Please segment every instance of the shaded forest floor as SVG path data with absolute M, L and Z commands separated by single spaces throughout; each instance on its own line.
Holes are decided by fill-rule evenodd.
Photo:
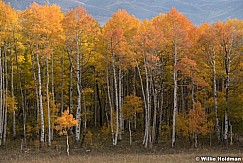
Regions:
M 27 148 L 20 150 L 20 141 L 14 141 L 8 142 L 7 147 L 0 147 L 0 162 L 7 163 L 13 163 L 17 162 L 24 163 L 61 163 L 92 162 L 96 163 L 105 162 L 103 163 L 110 162 L 146 162 L 150 163 L 161 162 L 196 162 L 196 157 L 201 156 L 211 156 L 215 157 L 219 156 L 226 157 L 243 157 L 243 147 L 239 143 L 235 143 L 234 145 L 226 147 L 222 145 L 218 146 L 214 144 L 210 147 L 208 139 L 201 139 L 198 149 L 188 145 L 188 141 L 182 138 L 177 140 L 177 144 L 176 148 L 170 148 L 170 140 L 163 139 L 156 145 L 154 145 L 152 149 L 148 148 L 146 150 L 142 144 L 142 133 L 136 132 L 138 133 L 134 133 L 134 138 L 140 138 L 133 141 L 131 147 L 129 144 L 129 139 L 125 134 L 122 141 L 118 142 L 118 145 L 116 146 L 111 145 L 110 139 L 104 139 L 104 135 L 95 135 L 92 144 L 85 144 L 81 147 L 71 141 L 70 148 L 70 156 L 68 157 L 66 153 L 65 144 L 65 138 L 59 138 L 55 141 L 51 147 L 46 147 L 43 149 L 39 149 L 34 142 L 30 141 L 27 142 Z M 217 141 L 212 141 L 214 143 Z

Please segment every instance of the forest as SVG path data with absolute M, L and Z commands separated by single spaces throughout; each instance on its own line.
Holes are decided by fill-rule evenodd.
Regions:
M 103 27 L 81 6 L 64 13 L 57 5 L 40 5 L 33 3 L 23 11 L 19 11 L 0 0 L 0 148 L 6 148 L 10 143 L 21 142 L 21 149 L 27 148 L 32 142 L 41 148 L 47 148 L 57 144 L 59 140 L 69 141 L 79 144 L 80 149 L 83 145 L 91 144 L 95 136 L 107 141 L 107 145 L 117 146 L 125 140 L 131 145 L 138 142 L 145 148 L 152 148 L 163 141 L 169 142 L 168 146 L 176 148 L 181 142 L 196 148 L 203 144 L 207 146 L 230 146 L 239 142 L 243 133 L 243 20 L 229 19 L 225 22 L 218 21 L 212 24 L 207 23 L 196 26 L 182 14 L 173 8 L 166 14 L 161 13 L 150 20 L 140 20 L 124 10 L 117 10 Z

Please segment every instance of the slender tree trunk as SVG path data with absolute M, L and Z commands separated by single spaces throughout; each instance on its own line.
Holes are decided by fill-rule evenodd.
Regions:
M 14 94 L 14 74 L 13 70 L 14 72 L 13 67 L 13 57 L 14 57 L 12 52 L 12 48 L 11 46 L 10 52 L 11 58 L 10 56 L 11 68 L 11 95 L 12 99 L 15 99 Z M 13 105 L 12 107 L 13 125 L 13 134 L 12 136 L 14 140 L 16 137 L 16 122 L 15 109 Z
M 229 101 L 228 103 L 229 99 L 229 92 L 230 76 L 230 61 L 231 63 L 230 56 L 230 52 L 226 52 L 225 61 L 226 78 L 226 91 L 225 95 L 226 101 L 225 118 L 225 126 L 224 139 L 225 145 L 228 145 L 228 124 L 229 126 L 228 121 L 228 107 L 229 107 L 228 105 Z
M 196 149 L 198 146 L 198 137 L 197 139 L 198 135 L 197 137 L 197 132 L 194 132 L 194 145 Z
M 233 129 L 231 122 L 229 120 L 230 133 L 230 145 L 233 145 L 233 136 L 232 127 Z
M 40 114 L 41 130 L 40 143 L 41 147 L 44 147 L 45 134 L 44 129 L 44 115 L 43 108 L 42 93 L 42 86 L 41 75 L 40 64 L 39 60 L 38 47 L 38 43 L 36 43 L 36 59 L 38 71 L 38 83 L 39 87 L 38 85 L 39 90 L 38 88 L 40 107 Z
M 109 102 L 110 108 L 110 121 L 111 133 L 113 145 L 115 145 L 114 136 L 113 121 L 113 110 L 111 98 L 110 92 L 109 79 L 109 69 L 108 71 L 109 68 L 107 63 L 106 77 L 107 83 L 107 89 Z
M 54 56 L 52 51 L 51 62 L 51 82 L 52 96 L 52 108 L 53 106 L 52 110 L 53 108 L 52 113 L 53 118 L 54 116 L 54 107 L 56 106 L 55 101 L 55 94 L 54 79 Z M 54 122 L 52 123 L 51 134 L 51 140 L 53 140 L 54 126 Z M 72 113 L 71 111 L 70 109 L 70 113 Z
M 21 96 L 22 111 L 23 113 L 23 127 L 24 141 L 24 145 L 26 148 L 26 123 L 25 114 L 24 99 L 23 90 L 22 88 L 21 75 L 19 68 L 19 65 L 16 46 L 15 44 L 15 53 L 17 70 L 18 76 L 18 78 L 19 82 L 18 80 Z
M 80 141 L 80 135 L 81 119 L 81 115 L 80 117 L 81 111 L 81 78 L 80 74 L 81 76 L 80 62 L 80 58 L 79 45 L 78 40 L 77 38 L 76 46 L 77 50 L 76 48 L 76 60 L 77 64 L 76 62 L 77 67 L 76 68 L 77 73 L 76 71 L 77 83 L 77 87 L 78 97 L 77 102 L 78 104 L 76 114 L 76 120 L 78 120 L 78 125 L 76 127 L 76 142 Z
M 216 80 L 216 65 L 215 56 L 215 52 L 213 48 L 212 64 L 213 70 L 213 87 L 214 103 L 215 114 L 216 122 L 216 127 L 217 135 L 218 143 L 219 145 L 221 141 L 220 134 L 219 120 L 218 115 L 218 101 L 217 90 L 216 83 L 217 85 Z
M 94 97 L 94 118 L 93 116 L 94 121 L 94 125 L 96 128 L 97 124 L 97 91 L 96 84 L 95 82 L 94 88 L 95 92 Z M 108 88 L 109 88 L 109 87 L 108 86 Z
M 181 109 L 182 113 L 185 113 L 185 103 L 184 92 L 184 88 L 183 84 L 184 86 L 184 81 L 182 82 L 181 91 Z
M 177 46 L 175 40 L 174 42 L 174 75 L 173 73 L 174 79 L 174 101 L 173 116 L 173 122 L 172 137 L 172 147 L 175 147 L 176 139 L 176 124 L 177 108 L 177 68 L 176 70 L 177 62 Z
M 69 91 L 69 105 L 70 113 L 73 114 L 73 78 L 72 80 L 73 76 L 72 75 L 73 71 L 72 64 L 72 60 L 70 57 L 70 72 L 69 76 L 70 80 Z
M 158 83 L 154 83 L 153 93 L 154 105 L 153 121 L 152 128 L 152 143 L 156 142 L 155 141 L 155 139 L 156 131 L 155 133 L 156 128 L 157 120 L 156 122 L 157 118 L 157 108 L 159 107 L 158 104 L 158 99 L 157 101 L 158 95 L 156 85 Z
M 61 64 L 62 66 L 62 80 L 61 95 L 61 112 L 60 110 L 61 114 L 62 115 L 64 108 L 64 57 L 62 56 Z
M 6 100 L 5 104 L 4 117 L 4 123 L 3 138 L 3 143 L 6 147 L 6 143 L 7 129 L 7 108 L 8 110 L 7 101 L 7 96 L 8 98 L 7 93 L 7 82 L 6 84 L 6 90 L 5 95 L 6 93 L 5 98 L 5 102 Z
M 81 115 L 81 90 L 79 82 L 80 79 L 78 79 L 77 85 L 78 97 L 78 105 L 76 113 L 76 119 L 78 120 L 78 124 L 76 128 L 76 141 L 79 141 L 80 139 L 80 134 L 81 120 L 80 113 Z M 79 78 L 79 76 L 78 74 L 77 78 Z
M 40 108 L 39 102 L 39 98 L 38 89 L 36 76 L 34 64 L 35 57 L 34 56 L 34 51 L 32 51 L 32 57 L 31 55 L 32 59 L 32 70 L 34 81 L 35 90 L 36 96 L 36 109 L 37 107 L 36 114 L 36 121 L 38 125 L 39 123 L 39 110 L 40 112 L 39 106 Z
M 101 101 L 99 93 L 99 88 L 98 83 L 96 80 L 96 84 L 97 96 L 100 110 L 99 112 L 100 118 L 100 126 L 103 126 L 103 120 L 102 107 Z
M 163 110 L 164 100 L 164 96 L 163 98 L 164 94 L 163 96 L 164 92 L 164 84 L 162 81 L 161 90 L 161 100 L 159 101 L 161 101 L 160 105 L 159 114 L 158 127 L 157 132 L 158 130 L 156 137 L 156 144 L 158 144 L 159 138 L 161 132 L 162 118 Z
M 147 66 L 147 62 L 145 54 L 143 55 L 144 57 L 144 66 L 145 70 L 146 84 L 146 89 L 147 105 L 147 111 L 145 112 L 146 116 L 145 121 L 145 131 L 147 134 L 146 133 L 145 144 L 145 148 L 147 148 L 148 144 L 148 143 L 150 140 L 151 135 L 150 132 L 150 117 L 151 105 L 151 101 L 150 90 L 152 89 L 150 89 L 148 69 Z
M 5 86 L 5 55 L 4 57 L 5 53 L 4 54 L 5 50 L 4 49 L 4 52 L 2 54 L 2 89 L 1 87 L 2 91 L 2 111 L 1 118 L 2 116 L 2 121 L 0 121 L 1 125 L 1 143 L 0 145 L 4 144 L 3 140 L 4 134 L 4 124 L 5 116 L 4 118 L 5 113 L 6 101 L 6 96 L 5 91 L 6 93 Z
M 132 143 L 132 137 L 131 124 L 131 120 L 129 118 L 129 134 L 130 142 L 130 146 Z
M 143 143 L 145 146 L 146 136 L 147 138 L 146 125 L 146 117 L 147 107 L 147 103 L 145 94 L 145 90 L 144 90 L 142 78 L 139 66 L 136 60 L 134 61 L 136 61 L 136 65 L 138 70 L 139 77 L 141 85 L 143 98 L 144 100 L 145 115 L 145 129 Z
M 119 63 L 119 67 L 118 80 L 118 88 L 119 86 L 118 90 L 119 94 L 118 93 L 119 98 L 118 96 L 119 100 L 119 106 L 118 104 L 119 108 L 119 116 L 120 124 L 119 122 L 120 126 L 119 139 L 120 140 L 122 140 L 122 135 L 124 131 L 123 128 L 123 122 L 122 107 L 122 73 L 121 66 Z
M 136 94 L 136 69 L 134 68 L 133 82 L 133 92 L 135 96 Z M 137 126 L 137 113 L 135 113 L 134 118 L 134 129 L 136 132 Z
M 115 137 L 115 141 L 114 145 L 117 145 L 117 142 L 119 130 L 119 102 L 118 93 L 117 78 L 115 64 L 115 59 L 113 55 L 112 57 L 112 61 L 113 75 L 114 79 L 115 93 L 115 97 L 116 113 L 116 130 Z
M 51 146 L 51 124 L 50 113 L 50 109 L 49 94 L 49 64 L 48 59 L 48 55 L 47 53 L 46 64 L 46 73 L 47 77 L 46 88 L 46 92 L 47 104 L 48 120 L 48 146 Z
M 7 117 L 8 105 L 7 101 L 8 95 L 8 78 L 7 63 L 6 49 L 6 45 L 5 44 L 4 53 L 4 61 L 5 65 L 4 63 L 5 67 L 5 109 L 4 114 L 5 112 L 4 117 L 4 129 L 3 134 L 4 132 L 3 137 L 3 143 L 6 147 L 6 143 L 7 127 Z
M 2 135 L 3 131 L 2 128 L 3 128 L 2 124 L 3 120 L 3 115 L 2 117 L 3 113 L 3 74 L 2 69 L 3 71 L 2 62 L 2 50 L 0 46 L 0 147 L 2 144 Z
M 192 80 L 191 78 L 192 82 L 192 109 L 195 110 L 195 104 L 194 89 L 194 84 L 195 86 L 194 82 L 193 78 L 194 80 L 194 72 L 192 72 Z M 194 139 L 194 145 L 197 149 L 198 145 L 198 139 L 197 132 L 199 131 L 195 130 L 193 133 Z
M 192 109 L 195 110 L 195 103 L 194 90 L 194 86 L 193 75 L 193 71 L 192 73 Z
M 81 145 L 82 146 L 85 140 L 87 128 L 87 117 L 86 102 L 85 95 L 83 95 L 83 101 L 84 107 L 83 105 L 84 111 L 83 126 L 83 132 L 82 135 L 83 133 Z
M 68 133 L 67 131 L 66 142 L 67 147 L 66 148 L 67 154 L 69 157 L 69 140 Z

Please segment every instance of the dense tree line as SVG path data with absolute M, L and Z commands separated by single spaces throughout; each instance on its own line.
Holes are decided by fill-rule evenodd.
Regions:
M 210 137 L 210 143 L 215 137 L 219 144 L 232 144 L 243 131 L 243 87 L 242 82 L 243 20 L 230 19 L 226 22 L 217 22 L 213 24 L 202 24 L 198 27 L 194 26 L 185 16 L 173 8 L 166 14 L 161 14 L 150 20 L 141 21 L 124 10 L 120 10 L 111 17 L 105 25 L 101 27 L 84 8 L 79 7 L 64 14 L 57 5 L 39 5 L 34 3 L 24 11 L 17 11 L 0 0 L 0 146 L 5 145 L 8 140 L 22 138 L 25 145 L 27 139 L 40 140 L 40 145 L 44 146 L 45 141 L 50 147 L 55 137 L 55 119 L 61 116 L 66 109 L 73 114 L 78 123 L 75 127 L 71 127 L 70 134 L 74 135 L 76 141 L 84 144 L 87 133 L 91 134 L 91 129 L 105 127 L 109 129 L 109 137 L 113 145 L 117 145 L 122 138 L 124 134 L 130 134 L 130 144 L 133 130 L 144 131 L 143 143 L 146 149 L 161 140 L 165 134 L 171 137 L 171 146 L 176 146 L 176 137 L 186 137 L 188 141 L 198 147 L 198 136 Z

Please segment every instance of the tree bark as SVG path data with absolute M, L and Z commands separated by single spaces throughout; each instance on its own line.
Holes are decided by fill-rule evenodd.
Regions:
M 229 105 L 228 107 L 229 99 L 229 92 L 230 76 L 230 61 L 231 63 L 230 54 L 230 50 L 226 50 L 226 46 L 225 48 L 225 64 L 226 80 L 226 91 L 225 96 L 226 102 L 225 117 L 225 126 L 224 139 L 225 145 L 228 145 L 228 124 L 229 126 L 228 121 L 228 109 Z
M 86 107 L 86 102 L 85 95 L 83 95 L 83 101 L 84 107 L 83 105 L 84 111 L 83 126 L 83 131 L 82 135 L 83 133 L 81 145 L 82 146 L 85 140 L 87 128 L 87 114 L 86 110 L 87 112 Z
M 160 105 L 159 114 L 158 127 L 156 137 L 156 144 L 158 144 L 159 140 L 160 132 L 161 134 L 162 117 L 163 111 L 164 99 L 163 95 L 164 97 L 164 84 L 162 81 L 161 90 L 161 98 L 160 102 L 161 100 Z
M 132 137 L 131 124 L 131 120 L 129 120 L 129 134 L 130 142 L 130 146 L 132 143 Z
M 147 138 L 146 125 L 146 117 L 147 107 L 147 103 L 144 89 L 143 84 L 142 78 L 139 66 L 137 61 L 135 59 L 136 63 L 136 66 L 138 70 L 139 77 L 141 85 L 143 98 L 144 102 L 145 116 L 145 129 L 143 143 L 145 146 L 146 136 Z
M 15 50 L 16 64 L 17 68 L 18 78 L 19 82 L 18 80 L 21 96 L 21 102 L 22 108 L 23 118 L 22 116 L 23 120 L 23 127 L 24 141 L 24 145 L 26 148 L 26 124 L 25 113 L 24 98 L 22 85 L 21 78 L 21 74 L 19 69 L 19 65 L 17 53 L 16 43 L 15 45 Z
M 176 70 L 177 62 L 177 46 L 175 40 L 174 42 L 174 72 L 173 76 L 174 80 L 174 100 L 173 115 L 173 122 L 172 137 L 172 147 L 175 147 L 176 139 L 176 124 L 177 108 L 177 68 Z
M 114 80 L 115 92 L 115 96 L 116 112 L 116 127 L 115 140 L 114 145 L 117 145 L 117 142 L 119 130 L 119 102 L 118 93 L 117 78 L 115 64 L 115 59 L 113 55 L 112 58 L 112 62 L 113 74 Z
M 159 107 L 158 104 L 158 99 L 157 101 L 158 97 L 158 92 L 156 87 L 157 83 L 154 83 L 153 94 L 154 104 L 153 117 L 152 132 L 152 143 L 156 142 L 155 141 L 156 129 L 157 120 L 156 122 L 157 118 L 157 108 Z
M 38 71 L 38 86 L 39 84 L 38 89 L 39 96 L 40 108 L 40 114 L 41 126 L 41 130 L 40 145 L 42 147 L 44 147 L 45 134 L 44 129 L 44 114 L 43 109 L 42 88 L 41 74 L 40 65 L 39 59 L 38 48 L 38 43 L 36 43 L 36 59 Z
M 14 57 L 12 52 L 12 48 L 11 46 L 10 52 L 11 58 L 10 56 L 11 68 L 11 95 L 12 99 L 15 99 L 14 94 L 14 77 L 13 62 L 13 57 Z M 16 115 L 15 111 L 15 108 L 12 108 L 12 110 L 13 116 L 12 114 L 13 122 L 13 134 L 12 136 L 14 140 L 16 137 L 16 118 L 15 113 Z
M 148 144 L 148 143 L 150 140 L 151 135 L 150 132 L 150 118 L 151 104 L 150 87 L 149 81 L 149 77 L 147 65 L 148 64 L 146 58 L 145 54 L 143 54 L 144 58 L 144 66 L 145 70 L 146 84 L 146 90 L 147 106 L 147 110 L 145 112 L 145 127 L 146 125 L 145 130 L 146 134 L 145 141 L 145 148 L 147 148 Z
M 97 80 L 96 83 L 97 96 L 99 104 L 100 112 L 99 110 L 100 122 L 100 126 L 103 126 L 103 119 L 102 108 L 101 101 L 99 93 L 99 88 Z
M 39 96 L 37 82 L 35 70 L 34 63 L 35 57 L 34 56 L 34 52 L 32 49 L 32 56 L 31 54 L 32 60 L 32 70 L 34 81 L 35 90 L 36 96 L 36 109 L 37 107 L 36 114 L 36 121 L 38 125 L 39 123 L 39 117 L 40 107 L 39 109 L 40 105 L 39 100 Z
M 46 92 L 47 104 L 48 120 L 48 146 L 51 146 L 51 124 L 50 109 L 49 94 L 49 64 L 48 59 L 48 55 L 47 53 L 46 64 L 46 73 L 47 77 L 46 88 Z
M 76 114 L 76 120 L 78 120 L 78 125 L 76 127 L 76 140 L 77 142 L 80 141 L 80 135 L 81 119 L 81 115 L 80 117 L 81 111 L 81 79 L 80 74 L 81 76 L 80 63 L 80 59 L 79 46 L 78 48 L 79 44 L 77 39 L 76 42 L 77 40 L 76 45 L 76 49 L 77 47 L 76 54 L 76 60 L 77 64 L 76 62 L 77 68 L 76 66 L 77 71 L 76 69 L 77 86 L 78 97 L 77 102 L 78 104 Z
M 63 55 L 61 60 L 62 70 L 62 82 L 61 86 L 62 84 L 61 89 L 61 106 L 60 115 L 62 115 L 64 108 L 64 59 Z
M 217 90 L 216 83 L 217 85 L 216 80 L 216 68 L 215 53 L 214 48 L 212 54 L 213 52 L 213 54 L 211 63 L 213 68 L 213 87 L 214 103 L 215 114 L 216 122 L 216 128 L 217 134 L 218 144 L 222 143 L 221 142 L 220 131 L 219 123 L 218 112 L 218 101 Z
M 230 122 L 229 120 L 230 133 L 230 145 L 233 145 L 233 135 L 232 128 L 233 128 L 231 123 Z
M 2 64 L 2 50 L 0 46 L 0 146 L 2 145 L 2 141 L 3 125 L 2 126 L 3 119 L 3 115 L 2 117 L 3 111 L 3 74 L 2 69 L 3 71 Z
M 6 46 L 5 44 L 4 51 L 4 59 L 5 73 L 4 71 L 5 75 L 5 107 L 4 114 L 5 112 L 4 117 L 4 129 L 3 134 L 4 132 L 3 137 L 3 144 L 6 145 L 6 141 L 7 129 L 7 118 L 8 104 L 7 100 L 8 96 L 8 73 L 7 69 L 8 71 L 7 64 L 7 57 L 6 50 Z
M 55 101 L 55 94 L 54 79 L 54 56 L 52 51 L 51 60 L 51 82 L 52 96 L 52 108 L 53 106 L 52 110 L 53 108 L 52 113 L 53 118 L 54 116 L 54 107 L 56 106 Z M 54 126 L 54 121 L 52 124 L 53 127 L 51 129 L 51 140 L 53 140 L 54 128 L 53 130 Z M 71 110 L 70 111 L 72 114 Z
M 70 65 L 70 70 L 69 74 L 70 72 L 69 77 L 70 81 L 69 88 L 69 109 L 71 114 L 73 114 L 73 73 L 72 75 L 73 71 L 72 63 L 72 59 L 73 58 L 69 57 Z M 70 132 L 71 130 L 71 134 L 73 134 L 73 127 L 71 127 Z
M 67 134 L 66 139 L 66 143 L 67 147 L 66 148 L 67 154 L 69 157 L 69 141 L 68 132 L 65 134 Z
M 110 108 L 110 124 L 111 130 L 112 142 L 114 146 L 115 144 L 113 143 L 115 143 L 114 139 L 114 135 L 113 122 L 113 110 L 111 98 L 110 92 L 109 79 L 109 69 L 108 71 L 109 68 L 107 63 L 106 77 L 107 83 L 107 89 L 109 102 Z
M 120 124 L 119 122 L 120 126 L 119 139 L 120 140 L 122 140 L 122 135 L 124 131 L 123 126 L 123 122 L 122 107 L 122 92 L 123 94 L 122 87 L 122 71 L 120 63 L 119 65 L 118 80 L 118 88 L 119 86 L 118 90 L 119 94 L 118 93 L 119 98 L 118 96 L 119 100 L 119 106 L 118 104 L 119 108 L 119 116 Z

